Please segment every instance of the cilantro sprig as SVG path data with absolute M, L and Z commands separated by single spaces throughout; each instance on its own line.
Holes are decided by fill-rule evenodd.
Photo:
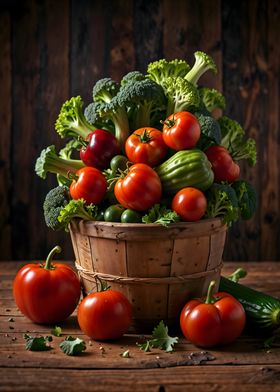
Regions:
M 174 349 L 173 345 L 174 346 L 177 342 L 178 344 L 178 337 L 173 337 L 169 336 L 168 331 L 168 327 L 164 325 L 164 321 L 160 321 L 160 322 L 154 329 L 152 333 L 152 338 L 144 343 L 142 344 L 137 344 L 140 349 L 146 352 L 150 352 L 152 348 L 158 348 L 167 352 L 172 352 Z
M 46 351 L 51 349 L 52 348 L 48 343 L 52 341 L 52 336 L 33 336 L 26 334 L 23 335 L 23 336 L 26 342 L 26 350 L 35 351 Z
M 60 348 L 63 353 L 70 356 L 74 356 L 79 354 L 83 351 L 86 350 L 86 344 L 84 340 L 77 338 L 75 338 L 71 336 L 67 336 L 64 341 L 63 340 L 60 344 Z

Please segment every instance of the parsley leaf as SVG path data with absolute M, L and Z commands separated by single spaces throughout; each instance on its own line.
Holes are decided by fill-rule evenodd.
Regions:
M 64 341 L 60 343 L 60 348 L 63 353 L 67 355 L 72 356 L 77 355 L 86 349 L 86 344 L 82 339 L 71 337 L 73 336 L 67 336 Z
M 52 341 L 52 337 L 50 336 L 45 336 L 47 337 L 42 336 L 36 337 L 26 334 L 23 335 L 23 336 L 26 342 L 26 350 L 35 351 L 46 351 L 51 349 L 52 347 L 48 345 L 49 344 L 47 343 Z
M 161 321 L 158 325 L 158 326 L 154 328 L 152 335 L 152 339 L 147 341 L 143 344 L 138 344 L 138 347 L 142 350 L 146 352 L 151 351 L 151 348 L 158 348 L 166 351 L 167 352 L 171 352 L 174 348 L 174 344 L 178 343 L 178 337 L 170 337 L 168 334 L 168 327 L 164 325 L 163 321 Z
M 62 331 L 61 327 L 57 326 L 55 326 L 51 331 L 52 335 L 53 335 L 57 337 L 61 336 Z
M 147 214 L 142 217 L 142 222 L 145 223 L 153 223 L 160 224 L 164 226 L 168 226 L 171 223 L 180 221 L 180 219 L 179 215 L 175 212 L 167 208 L 166 206 L 158 204 L 155 204 L 148 212 Z

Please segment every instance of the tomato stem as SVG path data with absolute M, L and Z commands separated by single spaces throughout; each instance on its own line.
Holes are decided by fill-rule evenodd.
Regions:
M 74 173 L 70 171 L 68 171 L 67 174 L 68 179 L 74 181 L 74 180 L 77 181 L 79 177 L 79 176 Z
M 135 131 L 134 135 L 138 137 L 141 143 L 149 143 L 152 139 L 153 141 L 153 137 L 149 134 L 151 133 L 149 130 L 145 129 L 144 130 L 143 134 L 137 134 Z
M 49 253 L 46 260 L 45 264 L 44 269 L 50 270 L 54 268 L 52 266 L 51 264 L 54 254 L 62 252 L 61 251 L 61 247 L 59 246 L 57 246 L 53 248 Z
M 213 291 L 216 284 L 216 282 L 215 281 L 211 281 L 209 284 L 208 290 L 207 292 L 207 296 L 205 302 L 205 304 L 211 304 L 215 303 L 216 300 L 215 299 L 213 295 Z
M 231 275 L 228 276 L 228 279 L 232 280 L 232 281 L 237 283 L 239 280 L 239 279 L 243 278 L 247 275 L 247 271 L 243 268 L 238 268 L 238 269 L 234 271 Z
M 102 280 L 97 276 L 95 277 L 96 279 L 96 291 L 99 292 L 108 291 L 106 290 L 110 289 L 110 287 L 107 282 L 106 282 Z M 100 285 L 100 287 L 97 286 Z

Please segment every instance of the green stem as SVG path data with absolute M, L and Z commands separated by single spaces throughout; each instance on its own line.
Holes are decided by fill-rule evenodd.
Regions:
M 208 288 L 207 295 L 205 302 L 205 304 L 213 304 L 215 302 L 215 298 L 213 296 L 213 291 L 216 284 L 216 282 L 215 281 L 211 281 Z
M 51 270 L 52 268 L 51 264 L 54 254 L 59 253 L 61 253 L 61 247 L 59 246 L 57 246 L 53 248 L 49 253 L 46 260 L 45 264 L 44 269 Z
M 247 275 L 247 271 L 243 268 L 238 268 L 237 270 L 232 273 L 232 274 L 228 276 L 228 279 L 236 283 L 240 280 L 239 279 L 243 278 Z

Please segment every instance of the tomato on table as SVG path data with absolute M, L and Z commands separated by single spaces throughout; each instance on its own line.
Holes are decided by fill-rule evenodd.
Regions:
M 20 311 L 31 320 L 36 323 L 49 324 L 65 320 L 75 309 L 79 301 L 81 290 L 79 278 L 70 266 L 62 263 L 52 262 L 53 255 L 61 251 L 61 247 L 57 246 L 49 253 L 45 263 L 31 263 L 24 266 L 18 271 L 13 283 L 13 295 L 16 303 Z
M 77 314 L 79 326 L 85 334 L 95 340 L 111 340 L 120 338 L 125 333 L 126 333 L 132 322 L 132 307 L 129 301 L 121 292 L 109 288 L 102 291 L 92 293 L 85 297 L 79 305 Z
M 74 178 L 70 186 L 70 194 L 73 199 L 84 199 L 87 204 L 93 203 L 94 204 L 99 204 L 103 199 L 105 195 L 107 188 L 107 182 L 103 173 L 99 170 L 95 168 L 91 167 L 85 167 L 78 170 L 73 176 Z
M 176 193 L 172 201 L 172 210 L 176 212 L 180 216 L 183 221 L 196 221 L 200 219 L 204 216 L 207 206 L 207 200 L 203 192 L 196 188 L 192 187 L 185 187 Z
M 228 293 L 220 292 L 213 294 L 213 290 L 215 285 L 215 281 L 211 281 L 209 286 L 206 300 L 194 299 L 187 302 L 181 312 L 180 319 L 180 323 L 181 329 L 185 337 L 191 342 L 197 346 L 202 347 L 212 347 L 221 344 L 230 344 L 240 336 L 244 328 L 246 320 L 245 311 L 241 303 Z
M 195 116 L 189 112 L 183 111 L 185 112 L 178 112 L 171 115 L 164 121 L 163 132 L 163 139 L 166 145 L 172 149 L 178 151 L 193 148 L 199 140 L 201 133 L 200 125 L 199 122 Z
M 208 148 L 205 152 L 208 159 L 211 163 L 214 174 L 215 181 L 218 182 L 226 181 L 231 183 L 237 180 L 240 174 L 240 167 L 232 158 L 228 150 L 222 146 L 215 145 Z
M 148 127 L 144 127 L 138 129 L 131 134 L 126 141 L 125 146 L 125 151 L 128 158 L 131 162 L 136 163 L 144 163 L 148 165 L 153 167 L 161 163 L 167 154 L 168 148 L 163 139 L 162 132 L 155 128 Z
M 126 176 L 118 180 L 114 188 L 114 191 L 116 198 L 121 205 L 128 209 L 139 211 L 143 211 L 147 210 L 160 201 L 162 190 L 161 182 L 159 177 L 155 171 L 149 166 L 140 162 L 139 164 L 135 164 L 130 167 Z

